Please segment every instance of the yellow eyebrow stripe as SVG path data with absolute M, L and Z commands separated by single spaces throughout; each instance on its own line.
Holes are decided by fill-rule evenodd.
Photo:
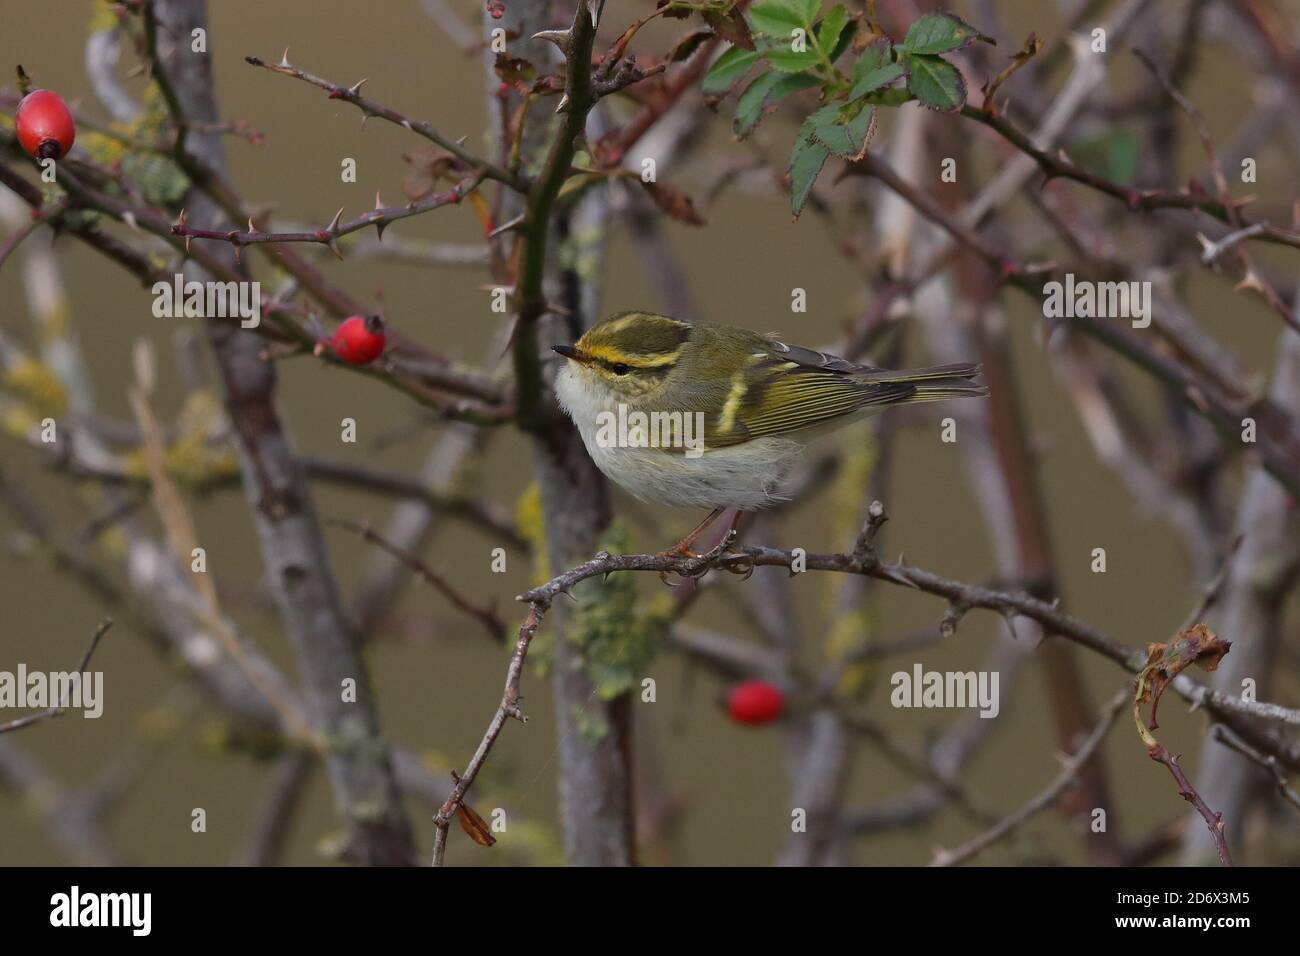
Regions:
M 681 356 L 681 348 L 669 353 L 657 353 L 651 354 L 620 351 L 603 346 L 583 348 L 585 353 L 597 359 L 611 364 L 622 363 L 641 368 L 651 368 L 675 364 Z

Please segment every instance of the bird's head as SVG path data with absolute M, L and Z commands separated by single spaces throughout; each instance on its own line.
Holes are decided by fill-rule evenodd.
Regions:
M 659 390 L 678 363 L 691 336 L 692 328 L 689 324 L 666 316 L 635 311 L 617 314 L 592 327 L 573 345 L 555 345 L 552 349 L 568 360 L 569 374 L 579 377 L 589 386 L 600 385 L 621 397 L 647 396 Z

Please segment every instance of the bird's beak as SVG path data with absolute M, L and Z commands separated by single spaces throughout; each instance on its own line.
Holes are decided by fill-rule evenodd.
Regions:
M 555 352 L 567 358 L 584 365 L 589 365 L 592 359 L 572 346 L 564 345 L 555 345 L 551 347 Z

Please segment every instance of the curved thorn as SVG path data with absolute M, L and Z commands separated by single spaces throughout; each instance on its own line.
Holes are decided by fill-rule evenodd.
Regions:
M 568 40 L 571 34 L 571 30 L 547 30 L 540 31 L 532 35 L 531 39 L 536 40 L 542 40 L 553 43 L 563 51 L 564 47 Z
M 525 214 L 521 214 L 492 230 L 487 237 L 489 239 L 495 238 L 507 232 L 519 229 L 525 221 Z

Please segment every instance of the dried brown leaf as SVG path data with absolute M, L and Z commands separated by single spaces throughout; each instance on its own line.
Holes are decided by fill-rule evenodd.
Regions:
M 1136 699 L 1138 703 L 1149 702 L 1151 706 L 1147 727 L 1152 730 L 1157 729 L 1157 709 L 1161 697 L 1171 681 L 1180 673 L 1193 664 L 1205 671 L 1214 671 L 1231 646 L 1230 642 L 1220 639 L 1203 623 L 1181 631 L 1170 643 L 1149 643 L 1147 662 L 1141 676 L 1142 684 Z
M 486 822 L 478 813 L 468 806 L 462 803 L 457 805 L 456 816 L 462 828 L 476 844 L 490 848 L 496 841 L 495 837 L 491 834 L 490 829 Z
M 1011 63 L 984 86 L 984 104 L 986 108 L 993 108 L 993 99 L 1001 85 L 1038 53 L 1042 49 L 1043 41 L 1037 37 L 1036 33 L 1031 31 L 1020 51 L 1012 56 Z

